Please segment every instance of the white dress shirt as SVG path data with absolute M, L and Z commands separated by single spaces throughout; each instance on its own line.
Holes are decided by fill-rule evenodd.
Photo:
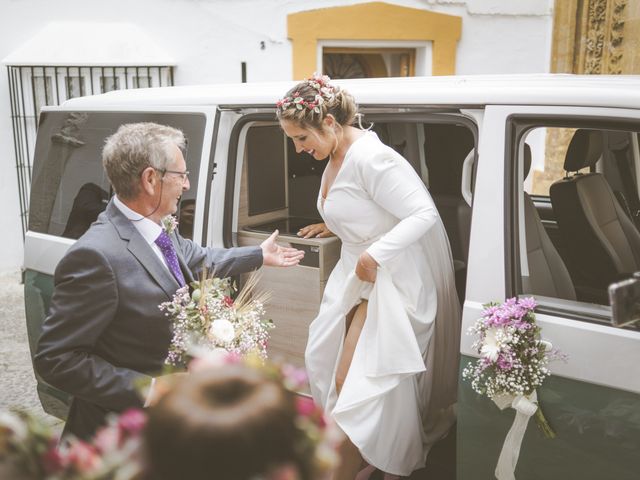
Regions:
M 162 232 L 162 226 L 134 211 L 124 204 L 116 195 L 114 198 L 114 205 L 131 221 L 134 226 L 151 247 L 154 252 L 168 270 L 170 270 L 165 258 L 155 241 Z

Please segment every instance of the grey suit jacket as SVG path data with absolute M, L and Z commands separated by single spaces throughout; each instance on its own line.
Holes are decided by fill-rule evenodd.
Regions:
M 134 226 L 111 201 L 106 210 L 82 237 L 72 246 L 57 266 L 54 277 L 54 290 L 48 316 L 45 320 L 34 361 L 35 368 L 46 382 L 74 396 L 65 430 L 82 438 L 92 435 L 110 411 L 120 412 L 129 407 L 141 407 L 143 402 L 136 390 L 136 380 L 161 372 L 171 338 L 169 321 L 157 306 L 170 299 L 180 285 Z M 194 272 L 205 266 L 221 278 L 258 269 L 263 261 L 261 247 L 245 247 L 229 249 L 204 248 L 175 234 L 171 234 L 186 281 L 192 281 Z

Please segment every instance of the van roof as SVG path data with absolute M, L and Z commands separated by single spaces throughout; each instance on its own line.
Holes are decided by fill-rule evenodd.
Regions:
M 640 76 L 619 75 L 521 74 L 517 75 L 494 75 L 448 76 L 337 80 L 336 83 L 349 90 L 361 105 L 431 105 L 435 106 L 460 105 L 470 106 L 495 104 L 600 106 L 605 107 L 640 108 Z M 120 90 L 104 94 L 73 99 L 63 103 L 63 109 L 73 109 L 94 108 L 102 106 L 178 106 L 233 105 L 272 106 L 294 83 L 294 81 L 265 83 L 219 84 Z

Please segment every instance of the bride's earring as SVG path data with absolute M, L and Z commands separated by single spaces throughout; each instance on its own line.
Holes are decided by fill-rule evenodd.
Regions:
M 358 124 L 360 129 L 364 131 L 368 131 L 371 130 L 375 123 L 371 122 L 368 127 L 365 128 L 362 123 L 363 114 L 359 113 L 357 113 L 356 116 Z
M 337 135 L 335 127 L 333 130 L 335 141 L 335 146 L 332 151 L 331 155 L 335 154 L 335 152 L 338 148 L 340 142 Z M 336 125 L 339 129 L 341 132 L 341 140 L 344 136 L 344 131 L 341 125 L 337 123 L 336 124 Z

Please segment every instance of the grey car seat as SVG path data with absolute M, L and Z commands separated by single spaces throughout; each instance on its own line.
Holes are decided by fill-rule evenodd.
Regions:
M 524 211 L 526 238 L 527 259 L 529 275 L 522 278 L 524 292 L 528 293 L 571 300 L 576 300 L 576 293 L 569 273 L 563 261 L 549 237 L 542 223 L 531 197 L 525 191 L 524 196 Z M 524 179 L 528 176 L 531 165 L 531 151 L 529 145 L 524 144 Z
M 558 222 L 561 235 L 568 246 L 569 257 L 568 266 L 576 285 L 599 290 L 605 289 L 610 283 L 640 269 L 640 235 L 618 202 L 604 175 L 595 172 L 585 173 L 577 173 L 581 169 L 589 167 L 593 170 L 603 151 L 601 131 L 580 129 L 575 132 L 568 149 L 563 168 L 568 172 L 576 172 L 552 184 L 550 188 L 550 195 L 555 216 Z

